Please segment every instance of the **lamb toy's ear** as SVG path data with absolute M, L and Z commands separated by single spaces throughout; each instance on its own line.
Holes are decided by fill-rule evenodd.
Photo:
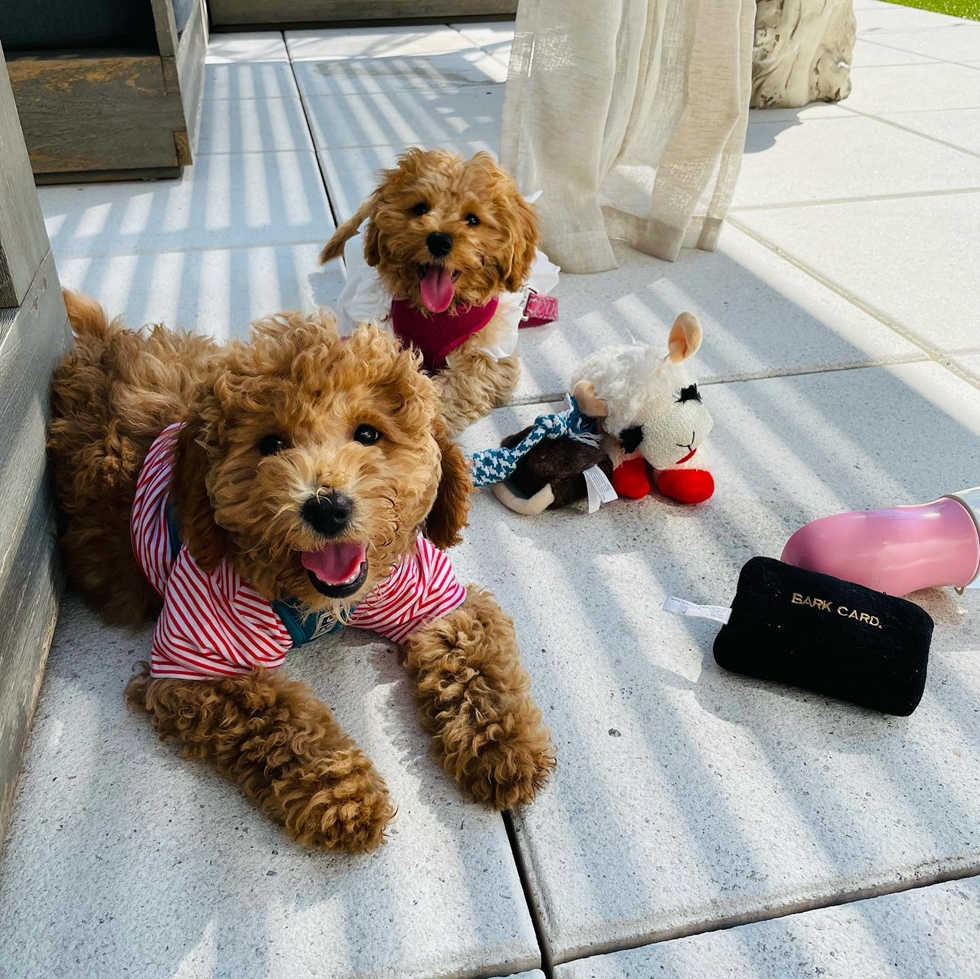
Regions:
M 673 363 L 679 363 L 693 356 L 700 347 L 702 339 L 702 330 L 699 320 L 693 313 L 683 312 L 676 319 L 669 334 L 667 359 Z
M 608 406 L 597 396 L 592 382 L 583 378 L 575 384 L 572 394 L 582 414 L 593 418 L 604 417 L 608 416 Z

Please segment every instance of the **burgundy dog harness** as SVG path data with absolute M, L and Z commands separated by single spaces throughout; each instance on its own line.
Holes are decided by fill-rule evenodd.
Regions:
M 431 374 L 445 366 L 448 355 L 489 323 L 498 308 L 498 299 L 494 298 L 484 305 L 459 307 L 455 312 L 423 313 L 405 299 L 393 299 L 391 307 L 391 323 L 394 334 L 403 344 L 415 347 L 423 355 L 423 369 Z M 556 297 L 541 295 L 532 291 L 526 303 L 520 328 L 539 326 L 555 321 L 559 312 Z

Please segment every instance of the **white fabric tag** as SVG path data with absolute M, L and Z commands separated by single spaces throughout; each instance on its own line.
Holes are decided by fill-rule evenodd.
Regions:
M 728 607 L 709 605 L 700 605 L 675 597 L 668 597 L 663 606 L 663 610 L 677 614 L 714 620 L 726 624 L 729 620 L 732 610 Z
M 618 499 L 618 495 L 603 471 L 596 465 L 582 472 L 586 481 L 588 496 L 588 513 L 593 513 L 597 511 L 602 503 L 607 503 Z

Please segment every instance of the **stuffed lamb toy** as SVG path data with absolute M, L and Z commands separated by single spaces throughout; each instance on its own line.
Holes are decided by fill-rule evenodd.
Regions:
M 616 496 L 639 499 L 654 487 L 663 495 L 688 505 L 703 502 L 713 495 L 714 481 L 699 452 L 714 423 L 685 364 L 699 349 L 703 335 L 699 321 L 691 312 L 679 315 L 670 330 L 666 355 L 645 344 L 604 348 L 586 359 L 574 373 L 568 411 L 539 417 L 533 425 L 503 440 L 501 448 L 477 453 L 470 458 L 475 486 L 490 485 L 497 498 L 511 509 L 525 514 L 564 506 L 588 496 L 591 511 Z

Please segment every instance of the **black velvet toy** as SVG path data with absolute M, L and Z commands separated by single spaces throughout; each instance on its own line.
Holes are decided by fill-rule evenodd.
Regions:
M 840 579 L 798 568 L 769 558 L 756 557 L 743 566 L 728 623 L 722 627 L 713 645 L 717 664 L 734 672 L 797 686 L 894 715 L 907 716 L 915 710 L 923 695 L 933 620 L 916 604 Z

